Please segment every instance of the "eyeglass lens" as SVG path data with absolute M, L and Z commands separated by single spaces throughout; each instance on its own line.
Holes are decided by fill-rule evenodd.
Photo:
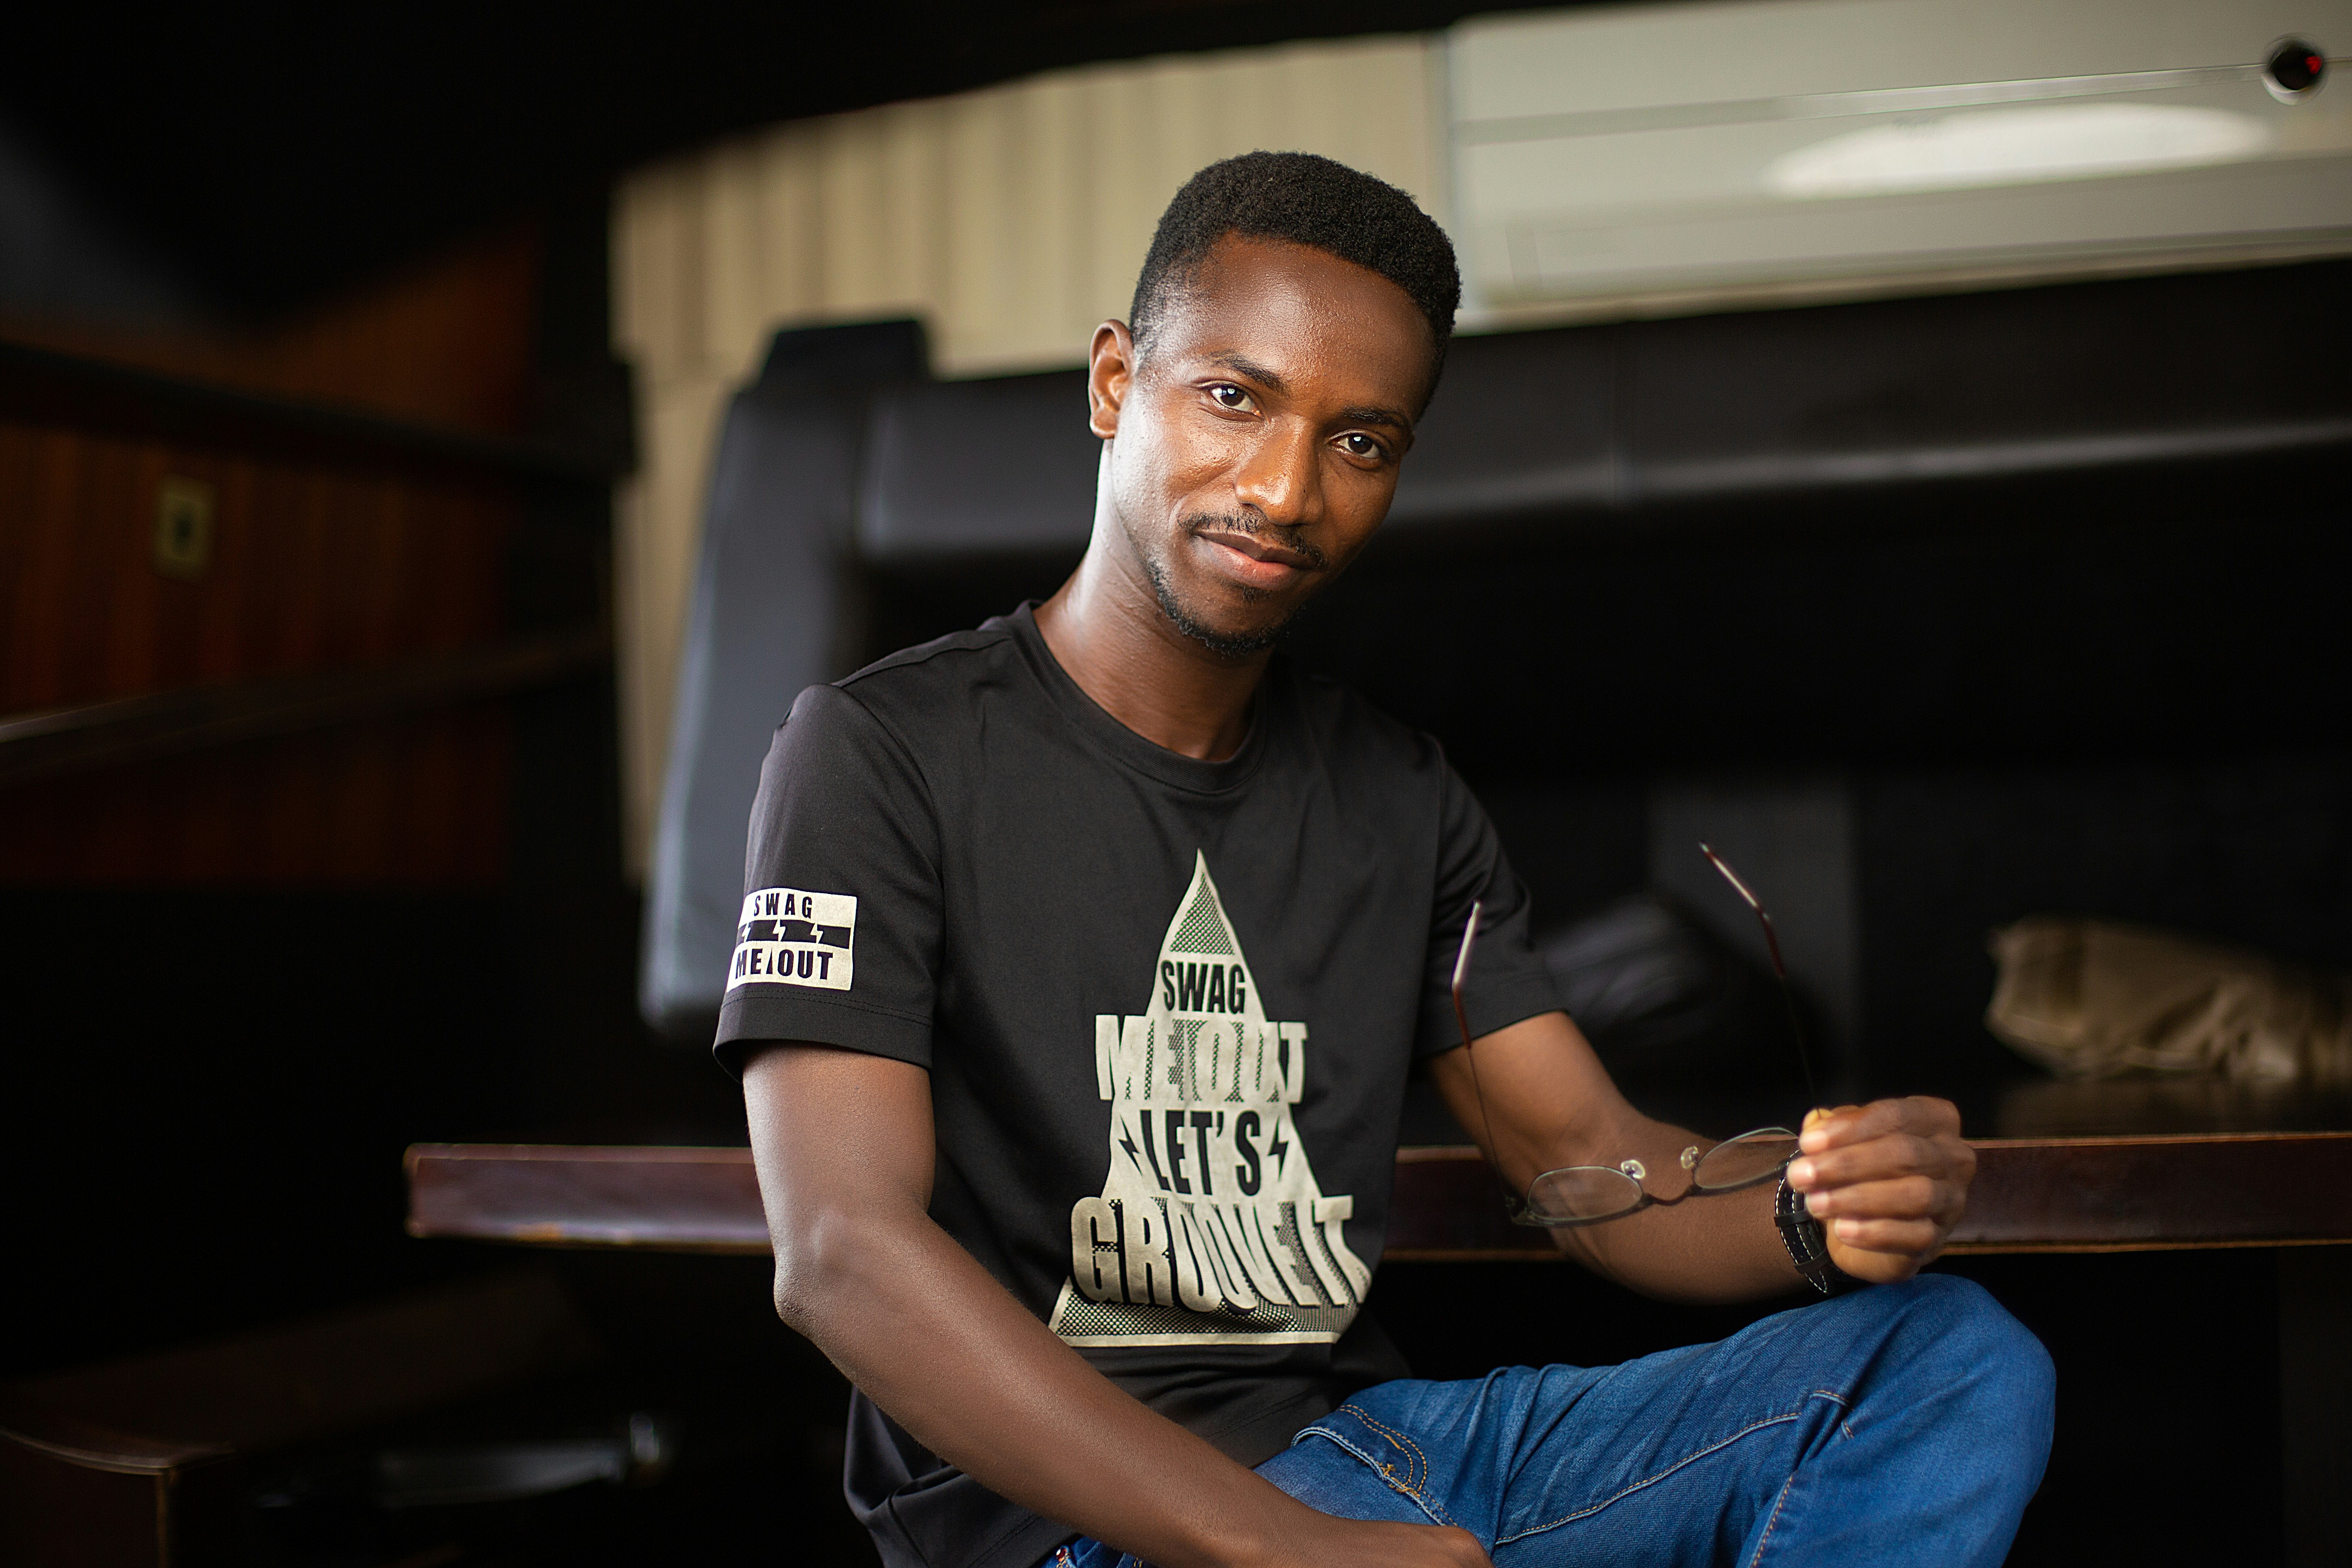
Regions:
M 1540 1220 L 1588 1222 L 1616 1217 L 1640 1207 L 1643 1194 L 1639 1183 L 1617 1169 L 1601 1166 L 1566 1168 L 1545 1173 L 1532 1182 L 1526 1196 L 1526 1216 Z
M 1718 1144 L 1700 1156 L 1693 1170 L 1693 1187 L 1701 1192 L 1726 1192 L 1750 1185 L 1776 1175 L 1798 1153 L 1798 1136 L 1777 1127 L 1746 1133 Z
M 1527 1191 L 1522 1217 L 1537 1223 L 1587 1224 L 1619 1217 L 1643 1206 L 1644 1191 L 1638 1181 L 1618 1169 L 1603 1166 L 1583 1166 L 1552 1170 L 1537 1177 Z M 1798 1137 L 1785 1129 L 1769 1128 L 1741 1134 L 1708 1149 L 1693 1165 L 1690 1192 L 1713 1194 L 1739 1190 L 1773 1177 L 1798 1152 Z

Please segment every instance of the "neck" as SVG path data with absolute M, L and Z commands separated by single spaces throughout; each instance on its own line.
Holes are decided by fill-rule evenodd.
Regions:
M 1147 573 L 1115 521 L 1100 517 L 1087 552 L 1072 576 L 1035 613 L 1040 630 L 1055 660 L 1090 699 L 1130 730 L 1170 751 L 1198 759 L 1219 762 L 1234 754 L 1248 733 L 1251 703 L 1271 656 L 1268 649 L 1237 658 L 1218 655 L 1181 632 L 1162 610 Z

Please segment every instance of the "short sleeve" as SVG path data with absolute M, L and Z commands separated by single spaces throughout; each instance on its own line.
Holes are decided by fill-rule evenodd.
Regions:
M 754 1042 L 804 1041 L 846 1047 L 929 1067 L 941 928 L 938 826 L 929 792 L 913 756 L 863 703 L 842 689 L 822 685 L 803 691 L 772 742 L 750 821 L 744 889 L 715 1047 L 721 1064 L 740 1072 L 744 1046 Z
M 1529 894 L 1509 866 L 1491 820 L 1450 766 L 1442 766 L 1438 862 L 1427 951 L 1424 999 L 1414 1054 L 1425 1058 L 1463 1044 L 1452 1005 L 1451 984 L 1465 924 L 1474 902 L 1480 905 L 1480 929 L 1464 988 L 1464 1006 L 1473 1039 L 1561 1006 L 1552 978 L 1532 948 Z

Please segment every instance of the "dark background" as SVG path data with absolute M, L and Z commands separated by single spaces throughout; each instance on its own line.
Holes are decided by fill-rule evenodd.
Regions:
M 1759 508 L 1570 546 L 1503 537 L 1453 552 L 1385 541 L 1297 631 L 1294 649 L 1438 733 L 1495 810 L 1547 921 L 1584 913 L 1643 881 L 1647 784 L 1678 768 L 1838 769 L 1855 789 L 1872 1088 L 1955 1092 L 1979 1118 L 2019 1068 L 1982 1031 L 1989 927 L 2046 908 L 2165 923 L 2340 968 L 2352 953 L 2341 596 L 2347 550 L 2341 469 L 2240 470 L 2213 484 L 1955 489 L 1889 508 Z M 740 1142 L 740 1100 L 705 1058 L 655 1045 L 635 1015 L 637 900 L 621 875 L 610 674 L 595 671 L 472 716 L 495 729 L 497 765 L 457 774 L 495 842 L 445 875 L 336 869 L 331 842 L 262 865 L 229 842 L 205 875 L 151 876 L 25 847 L 65 810 L 57 793 L 0 792 L 0 972 L 6 1017 L 0 1164 L 13 1244 L 0 1376 L 42 1372 L 246 1329 L 505 1265 L 510 1254 L 404 1236 L 400 1150 L 428 1139 Z M 299 19 L 52 11 L 0 50 L 0 322 L 10 335 L 131 344 L 204 334 L 247 344 L 352 310 L 491 235 L 516 235 L 527 305 L 505 411 L 474 422 L 515 437 L 549 427 L 566 378 L 606 356 L 604 194 L 616 168 L 720 132 L 1105 58 L 1449 23 L 1472 8 L 1394 2 L 1368 7 L 1263 3 L 866 8 L 823 16 L 707 6 L 523 10 L 432 23 L 385 6 Z M 2267 1561 L 2277 1555 L 2276 1314 L 2272 1255 L 2251 1252 L 1959 1262 L 2046 1336 L 2062 1369 L 2060 1449 L 2016 1560 Z M 701 1458 L 621 1510 L 549 1521 L 541 1549 L 574 1559 L 783 1552 L 788 1560 L 858 1562 L 866 1550 L 837 1504 L 839 1378 L 771 1317 L 761 1260 L 571 1255 L 553 1259 L 607 1342 L 608 1364 L 560 1399 L 681 1408 Z M 1657 1308 L 1555 1267 L 1402 1265 L 1384 1269 L 1376 1305 L 1426 1376 L 1471 1375 L 1505 1361 L 1604 1361 L 1727 1331 L 1743 1314 Z M 516 500 L 497 573 L 505 630 L 603 613 L 579 548 L 605 519 L 581 498 Z M 1067 562 L 1043 560 L 950 582 L 882 579 L 876 653 L 1050 591 Z M 152 814 L 224 766 L 246 783 L 327 765 L 291 740 L 122 769 L 79 794 Z M 383 726 L 383 748 L 424 745 L 440 719 Z M 126 830 L 103 814 L 81 823 L 91 847 Z

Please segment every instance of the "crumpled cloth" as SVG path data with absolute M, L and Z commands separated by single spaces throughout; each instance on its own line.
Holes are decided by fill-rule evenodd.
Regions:
M 2155 930 L 2084 918 L 2032 916 L 1993 932 L 1989 945 L 2000 970 L 1985 1023 L 2006 1044 L 2064 1079 L 2095 1079 L 2135 1073 L 2210 1073 L 2242 1081 L 2352 1085 L 2352 976 L 2316 972 L 2261 955 Z

